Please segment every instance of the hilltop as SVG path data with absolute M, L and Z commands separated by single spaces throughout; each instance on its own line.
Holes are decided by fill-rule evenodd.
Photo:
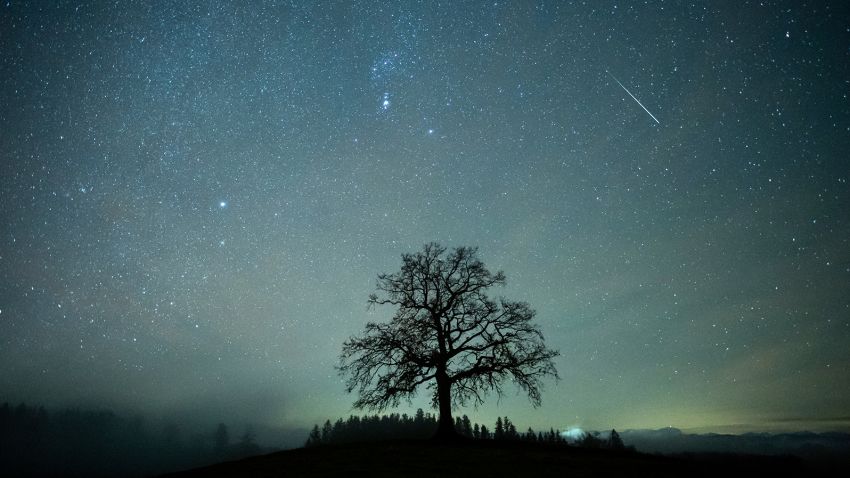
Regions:
M 802 460 L 791 457 L 774 457 L 747 455 L 693 455 L 674 457 L 651 455 L 630 451 L 596 450 L 516 442 L 470 441 L 448 444 L 410 440 L 403 441 L 335 445 L 289 450 L 167 475 L 172 478 L 297 476 L 308 477 L 366 476 L 375 477 L 440 477 L 451 476 L 474 477 L 513 476 L 655 476 L 666 477 L 697 476 L 716 477 L 718 473 L 739 475 L 750 474 L 761 476 L 812 476 L 818 471 Z

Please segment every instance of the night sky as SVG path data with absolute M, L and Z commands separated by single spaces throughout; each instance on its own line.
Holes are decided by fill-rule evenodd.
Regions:
M 520 427 L 653 428 L 668 426 L 709 430 L 850 429 L 850 15 L 844 2 L 578 2 L 284 2 L 249 5 L 239 2 L 9 2 L 0 8 L 0 402 L 107 408 L 151 415 L 203 416 L 216 421 L 302 427 L 358 412 L 335 369 L 342 342 L 372 320 L 388 320 L 394 309 L 365 307 L 378 273 L 398 271 L 402 255 L 435 240 L 448 247 L 475 246 L 490 270 L 504 270 L 509 284 L 492 295 L 530 302 L 549 346 L 559 350 L 560 382 L 548 381 L 537 410 L 512 387 L 477 410 L 458 410 L 486 425 L 506 414 Z M 423 393 L 404 413 L 429 403 Z

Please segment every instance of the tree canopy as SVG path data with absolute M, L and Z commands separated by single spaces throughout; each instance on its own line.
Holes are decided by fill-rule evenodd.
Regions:
M 480 405 L 489 392 L 503 393 L 503 384 L 508 380 L 527 393 L 533 406 L 540 405 L 542 380 L 546 376 L 558 377 L 553 360 L 560 353 L 545 346 L 542 332 L 532 321 L 536 313 L 527 303 L 511 301 L 504 298 L 492 299 L 486 293 L 492 286 L 505 286 L 504 272 L 491 273 L 477 257 L 477 248 L 459 247 L 451 251 L 435 243 L 430 243 L 414 254 L 403 254 L 400 272 L 379 274 L 376 293 L 369 296 L 370 306 L 389 305 L 397 308 L 389 323 L 367 322 L 363 335 L 351 338 L 344 343 L 340 357 L 339 373 L 346 378 L 347 391 L 359 394 L 354 407 L 379 410 L 413 399 L 421 385 L 432 394 L 432 404 L 440 413 L 438 436 L 454 435 L 454 423 L 451 416 L 452 406 Z

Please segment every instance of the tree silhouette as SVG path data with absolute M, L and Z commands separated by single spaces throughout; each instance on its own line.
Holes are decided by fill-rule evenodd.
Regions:
M 238 444 L 236 450 L 237 456 L 250 456 L 258 454 L 260 452 L 260 448 L 256 441 L 256 436 L 252 426 L 248 425 Z
M 610 435 L 608 442 L 608 448 L 616 450 L 621 450 L 625 449 L 625 445 L 618 432 L 614 429 L 612 429 Z
M 585 432 L 579 442 L 579 446 L 585 448 L 589 448 L 593 449 L 602 448 L 604 443 L 600 437 L 598 432 L 589 433 Z
M 322 428 L 321 435 L 321 441 L 324 443 L 328 443 L 331 435 L 333 431 L 333 427 L 329 419 L 327 419 Z
M 347 377 L 347 390 L 359 392 L 354 407 L 380 410 L 412 399 L 421 385 L 432 393 L 432 406 L 439 409 L 439 424 L 436 437 L 449 438 L 456 436 L 452 414 L 452 405 L 481 404 L 490 390 L 502 395 L 502 384 L 509 379 L 526 392 L 533 406 L 540 405 L 541 378 L 558 375 L 552 359 L 559 353 L 544 346 L 542 333 L 532 320 L 536 312 L 526 303 L 491 299 L 485 294 L 490 287 L 505 284 L 504 272 L 491 273 L 477 257 L 477 248 L 459 247 L 446 254 L 446 248 L 431 242 L 421 252 L 403 255 L 401 271 L 391 274 L 379 274 L 377 284 L 378 293 L 369 297 L 369 305 L 390 305 L 398 307 L 390 323 L 367 323 L 363 336 L 350 338 L 343 344 L 339 368 L 340 374 Z
M 227 426 L 223 423 L 219 423 L 213 434 L 213 453 L 219 456 L 223 456 L 227 451 L 230 444 L 229 434 Z
M 511 440 L 517 440 L 519 437 L 517 430 L 515 426 L 509 418 L 506 415 L 503 420 L 504 432 L 504 438 Z
M 461 427 L 458 429 L 462 435 L 472 439 L 473 436 L 472 425 L 470 420 L 467 415 L 463 415 L 461 419 Z
M 305 443 L 305 447 L 309 447 L 321 445 L 323 442 L 322 436 L 319 430 L 318 424 L 316 424 L 311 431 L 306 442 Z

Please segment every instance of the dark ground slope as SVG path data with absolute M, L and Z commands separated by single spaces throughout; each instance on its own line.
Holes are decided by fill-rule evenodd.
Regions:
M 474 442 L 447 445 L 418 441 L 406 441 L 327 446 L 285 451 L 168 475 L 175 478 L 206 477 L 337 477 L 356 476 L 379 477 L 432 477 L 567 476 L 571 477 L 630 476 L 681 477 L 686 476 L 792 476 L 815 476 L 823 472 L 795 458 L 722 455 L 672 458 L 635 453 L 556 447 L 522 443 Z

